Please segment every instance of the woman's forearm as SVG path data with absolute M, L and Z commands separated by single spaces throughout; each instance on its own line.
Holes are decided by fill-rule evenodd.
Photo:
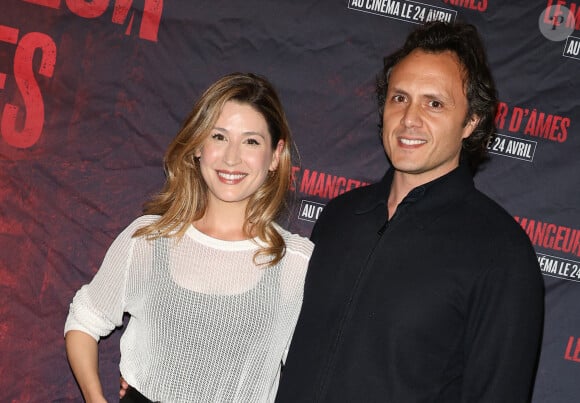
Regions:
M 83 332 L 75 330 L 66 332 L 65 339 L 66 350 L 69 363 L 83 395 L 87 403 L 106 402 L 103 393 L 101 384 L 98 373 L 98 343 L 93 337 Z

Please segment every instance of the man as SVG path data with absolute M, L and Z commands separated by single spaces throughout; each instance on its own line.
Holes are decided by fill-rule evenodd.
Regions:
M 487 143 L 493 134 L 497 100 L 483 45 L 473 25 L 432 23 L 413 31 L 402 48 L 385 59 L 384 69 L 377 83 L 382 122 L 382 142 L 392 167 L 379 183 L 351 191 L 329 202 L 315 226 L 311 238 L 316 244 L 307 275 L 303 305 L 278 392 L 277 402 L 387 402 L 402 403 L 425 402 L 513 403 L 529 401 L 540 344 L 543 316 L 543 282 L 533 248 L 525 233 L 504 209 L 474 188 L 472 174 L 485 156 Z

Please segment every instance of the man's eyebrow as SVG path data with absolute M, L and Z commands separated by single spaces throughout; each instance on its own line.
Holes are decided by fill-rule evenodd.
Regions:
M 420 94 L 420 98 L 421 97 L 429 99 L 439 99 L 448 102 L 452 101 L 451 97 L 443 93 L 439 92 L 432 92 L 428 93 L 424 93 Z M 410 94 L 406 91 L 398 87 L 392 87 L 388 92 L 405 95 L 407 96 Z
M 398 87 L 392 87 L 390 85 L 387 92 L 393 92 L 402 94 L 407 95 L 409 94 L 404 90 Z

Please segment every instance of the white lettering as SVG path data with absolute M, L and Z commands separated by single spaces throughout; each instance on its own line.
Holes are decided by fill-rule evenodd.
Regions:
M 580 53 L 580 41 L 571 40 L 566 51 L 567 54 L 572 55 L 578 56 Z

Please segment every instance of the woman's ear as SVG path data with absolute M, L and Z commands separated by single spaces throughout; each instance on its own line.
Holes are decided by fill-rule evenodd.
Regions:
M 284 140 L 279 140 L 274 151 L 271 164 L 270 163 L 269 171 L 276 171 L 277 168 L 280 160 L 280 156 L 283 150 L 285 144 Z

